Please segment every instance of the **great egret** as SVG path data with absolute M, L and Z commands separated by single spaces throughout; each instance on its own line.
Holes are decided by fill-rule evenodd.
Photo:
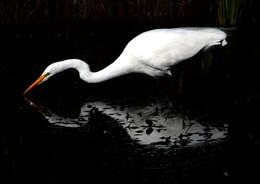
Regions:
M 128 43 L 119 57 L 111 64 L 105 68 L 97 72 L 91 72 L 88 64 L 82 60 L 76 59 L 70 59 L 50 64 L 44 71 L 40 77 L 30 86 L 25 90 L 24 95 L 35 86 L 40 84 L 47 80 L 54 75 L 67 69 L 72 68 L 76 69 L 79 73 L 80 78 L 88 83 L 96 83 L 104 81 L 123 75 L 130 73 L 143 73 L 153 77 L 157 77 L 165 75 L 171 75 L 170 68 L 176 64 L 197 54 L 200 50 L 209 48 L 214 45 L 221 45 L 223 46 L 227 44 L 226 39 L 226 33 L 219 29 L 215 28 L 175 28 L 171 29 L 156 29 L 145 32 L 137 36 Z

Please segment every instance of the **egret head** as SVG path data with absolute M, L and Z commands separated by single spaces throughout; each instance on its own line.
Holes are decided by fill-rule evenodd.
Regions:
M 58 63 L 60 62 L 55 62 L 57 63 L 53 63 L 48 66 L 37 80 L 33 83 L 25 90 L 24 95 L 27 93 L 34 87 L 41 84 L 46 81 L 51 77 L 56 74 L 64 70 L 64 67 L 60 64 Z
M 30 91 L 33 87 L 38 85 L 46 81 L 52 77 L 54 75 L 70 68 L 73 68 L 79 71 L 79 73 L 90 72 L 90 70 L 88 64 L 78 59 L 69 59 L 67 60 L 61 61 L 53 63 L 48 66 L 37 80 L 25 90 L 24 95 Z

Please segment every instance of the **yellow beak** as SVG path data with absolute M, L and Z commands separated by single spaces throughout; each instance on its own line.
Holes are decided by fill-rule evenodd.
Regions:
M 46 75 L 41 75 L 34 83 L 27 88 L 23 94 L 25 95 L 27 93 L 35 86 L 39 84 L 47 75 L 45 74 Z

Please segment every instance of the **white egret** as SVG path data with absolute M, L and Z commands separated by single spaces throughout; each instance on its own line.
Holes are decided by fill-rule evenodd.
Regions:
M 80 78 L 88 83 L 96 83 L 104 81 L 123 75 L 130 73 L 143 73 L 153 77 L 158 77 L 166 75 L 171 75 L 170 68 L 176 64 L 197 54 L 200 50 L 208 48 L 215 45 L 221 45 L 223 46 L 227 44 L 226 39 L 226 33 L 219 29 L 215 28 L 175 28 L 171 29 L 157 29 L 145 32 L 137 36 L 128 43 L 119 57 L 111 64 L 105 68 L 97 72 L 92 72 L 86 62 L 78 59 L 70 59 L 50 64 L 44 71 L 40 77 L 30 86 L 25 90 L 24 94 L 31 90 L 34 86 L 38 85 L 47 80 L 54 75 L 67 69 L 72 68 L 76 69 L 79 73 Z

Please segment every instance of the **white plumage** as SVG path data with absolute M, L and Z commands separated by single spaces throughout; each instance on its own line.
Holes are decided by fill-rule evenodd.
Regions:
M 226 33 L 216 28 L 176 28 L 172 29 L 158 29 L 145 32 L 137 36 L 128 43 L 120 56 L 111 64 L 105 68 L 97 72 L 92 72 L 86 62 L 76 59 L 70 59 L 54 63 L 48 66 L 43 73 L 24 93 L 24 94 L 31 90 L 35 86 L 47 80 L 52 76 L 67 69 L 72 68 L 78 70 L 81 79 L 89 83 L 95 83 L 104 81 L 123 75 L 130 73 L 143 73 L 153 77 L 157 77 L 165 75 L 170 75 L 170 68 L 176 64 L 197 54 L 200 50 L 208 48 L 215 45 L 221 45 L 223 46 L 227 44 L 226 39 Z

